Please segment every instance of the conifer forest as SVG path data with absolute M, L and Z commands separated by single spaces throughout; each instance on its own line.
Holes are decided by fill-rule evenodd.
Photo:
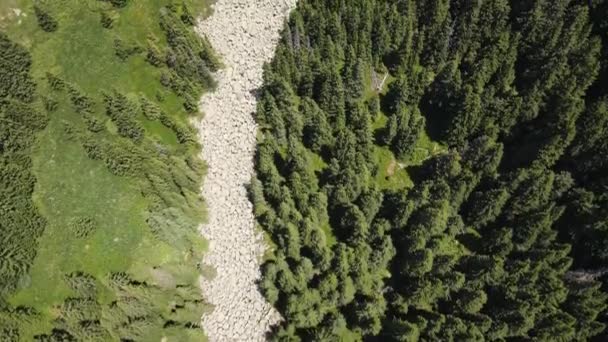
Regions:
M 272 61 L 265 70 L 265 83 L 256 115 L 260 128 L 255 177 L 250 188 L 258 223 L 271 237 L 273 249 L 263 267 L 262 291 L 286 318 L 271 336 L 278 341 L 606 341 L 608 264 L 608 1 L 438 0 L 417 1 L 395 0 L 303 0 L 291 17 Z

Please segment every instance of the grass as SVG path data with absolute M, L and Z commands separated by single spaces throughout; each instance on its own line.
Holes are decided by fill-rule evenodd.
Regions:
M 64 275 L 78 270 L 97 277 L 99 288 L 96 299 L 102 307 L 117 299 L 106 280 L 110 272 L 127 272 L 136 279 L 154 284 L 153 267 L 159 267 L 172 275 L 179 284 L 197 284 L 200 272 L 193 266 L 205 245 L 203 241 L 193 242 L 192 251 L 177 249 L 153 235 L 146 222 L 150 200 L 142 195 L 142 180 L 135 177 L 120 177 L 111 173 L 103 162 L 89 158 L 79 142 L 71 140 L 65 129 L 66 121 L 81 131 L 87 131 L 81 117 L 63 97 L 59 99 L 59 108 L 49 115 L 50 122 L 40 136 L 32 157 L 37 183 L 34 195 L 35 203 L 47 221 L 45 232 L 39 240 L 36 258 L 19 291 L 8 298 L 11 304 L 33 307 L 41 314 L 41 318 L 22 330 L 22 340 L 32 340 L 35 335 L 49 332 L 59 314 L 57 307 L 67 298 L 75 295 L 63 279 Z M 59 23 L 59 29 L 53 33 L 42 32 L 36 23 L 31 0 L 9 0 L 0 2 L 0 28 L 30 51 L 33 59 L 32 74 L 38 85 L 39 94 L 51 94 L 44 77 L 51 71 L 95 100 L 97 117 L 107 120 L 103 113 L 101 94 L 115 89 L 134 99 L 144 96 L 157 102 L 163 111 L 184 124 L 190 119 L 182 108 L 182 101 L 178 96 L 162 87 L 159 82 L 160 70 L 148 64 L 142 56 L 133 57 L 123 62 L 115 55 L 114 41 L 118 38 L 127 43 L 146 47 L 149 41 L 162 48 L 167 44 L 158 24 L 159 12 L 170 0 L 132 1 L 126 8 L 118 10 L 99 0 L 61 0 L 43 3 Z M 149 138 L 153 139 L 170 153 L 195 154 L 181 147 L 174 132 L 158 122 L 139 118 Z M 163 337 L 175 337 L 169 340 L 202 340 L 201 330 L 174 332 L 162 329 L 150 329 L 143 340 L 159 340 Z M 94 222 L 92 232 L 83 238 L 74 234 L 74 221 L 84 217 Z M 175 301 L 176 294 L 171 291 L 153 294 L 158 306 Z M 205 1 L 187 1 L 192 12 L 204 15 L 210 12 Z M 103 28 L 100 22 L 101 12 L 109 12 L 115 21 L 112 29 Z M 122 140 L 110 130 L 107 137 Z M 14 9 L 22 10 L 18 17 Z M 159 309 L 160 314 L 171 315 Z
M 433 156 L 443 153 L 447 152 L 448 148 L 443 144 L 432 140 L 425 130 L 420 136 L 416 144 L 414 152 L 407 162 L 407 166 L 414 166 L 421 165 L 424 161 Z
M 328 166 L 321 156 L 316 153 L 312 151 L 307 149 L 308 155 L 308 159 L 311 170 L 316 173 L 320 173 Z M 324 233 L 326 240 L 327 246 L 331 247 L 333 245 L 337 242 L 337 239 L 331 228 L 329 220 L 324 221 L 326 222 L 321 222 L 321 229 Z
M 153 121 L 145 119 L 142 119 L 143 124 L 147 132 L 153 136 L 162 144 L 169 147 L 177 148 L 179 144 L 175 132 L 163 125 L 157 121 Z
M 385 127 L 388 122 L 388 117 L 381 111 L 373 121 L 371 127 L 374 132 L 375 132 Z
M 398 160 L 388 147 L 375 145 L 373 154 L 375 162 L 378 167 L 375 177 L 377 183 L 381 189 L 390 190 L 399 190 L 413 188 L 413 183 L 408 173 L 407 167 L 421 165 L 424 161 L 434 155 L 447 151 L 446 147 L 432 140 L 426 131 L 420 136 L 415 146 L 413 154 L 406 160 Z M 388 91 L 389 85 L 396 80 L 393 76 L 389 74 L 380 91 L 372 88 L 371 69 L 366 76 L 367 80 L 365 85 L 364 100 L 368 101 L 376 96 L 384 97 Z M 372 130 L 375 132 L 382 130 L 388 122 L 388 116 L 381 110 L 372 122 Z
M 27 305 L 42 309 L 62 299 L 65 293 L 61 278 L 64 273 L 79 270 L 96 275 L 103 275 L 110 270 L 123 270 L 128 268 L 131 263 L 131 246 L 137 246 L 145 234 L 143 212 L 146 204 L 132 180 L 112 175 L 101 162 L 90 160 L 79 145 L 66 142 L 62 121 L 52 120 L 40 139 L 42 143 L 34 155 L 34 170 L 38 181 L 35 193 L 35 201 L 49 223 L 40 241 L 37 260 L 32 270 L 32 285 L 15 296 L 15 304 Z M 69 228 L 71 220 L 77 217 L 91 217 L 96 224 L 96 230 L 87 239 L 73 239 L 74 232 Z
M 374 146 L 374 151 L 373 155 L 375 160 L 375 164 L 378 166 L 378 170 L 375 176 L 375 180 L 381 190 L 401 190 L 408 189 L 413 187 L 413 183 L 406 169 L 399 165 L 400 164 L 395 158 L 392 152 L 386 147 Z
M 372 85 L 372 70 L 368 69 L 364 79 L 366 79 L 364 92 L 363 95 L 363 99 L 367 101 L 368 100 L 375 96 L 384 96 L 387 92 L 390 84 L 396 80 L 394 76 L 389 73 L 380 91 L 377 91 Z M 378 77 L 382 78 L 385 74 L 381 72 L 375 71 L 378 73 Z
M 386 146 L 375 145 L 373 152 L 374 161 L 378 168 L 375 176 L 375 180 L 381 190 L 404 190 L 412 187 L 413 183 L 406 169 L 407 164 L 400 160 L 397 160 L 392 151 Z M 376 132 L 384 128 L 388 121 L 388 117 L 381 111 L 372 123 L 372 130 Z
M 419 137 L 413 152 L 411 156 L 405 160 L 398 160 L 387 146 L 374 146 L 373 156 L 378 169 L 375 175 L 375 179 L 380 189 L 391 190 L 399 190 L 413 188 L 413 182 L 408 173 L 408 167 L 421 165 L 424 161 L 433 156 L 447 151 L 447 147 L 431 139 L 425 131 Z M 374 131 L 380 130 L 386 125 L 388 118 L 384 113 L 380 113 L 372 125 Z
M 412 187 L 413 183 L 406 170 L 402 165 L 401 161 L 398 161 L 388 147 L 377 145 L 374 146 L 373 155 L 374 161 L 378 168 L 375 176 L 375 180 L 378 186 L 382 190 L 404 190 Z M 388 92 L 389 85 L 396 80 L 392 75 L 388 74 L 381 90 L 378 91 L 372 87 L 371 69 L 366 76 L 367 81 L 365 85 L 364 100 L 368 101 L 374 97 L 378 96 L 381 98 Z M 381 110 L 372 121 L 372 131 L 377 132 L 385 127 L 388 121 L 387 115 Z M 379 77 L 384 77 L 380 72 Z
M 327 164 L 320 155 L 311 151 L 307 149 L 308 154 L 308 158 L 310 167 L 313 172 L 320 172 L 327 167 Z

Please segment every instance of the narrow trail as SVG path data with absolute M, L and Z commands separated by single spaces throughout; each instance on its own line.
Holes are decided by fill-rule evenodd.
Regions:
M 214 48 L 222 58 L 226 67 L 216 75 L 218 86 L 216 92 L 205 94 L 201 100 L 201 109 L 205 115 L 198 125 L 203 157 L 209 166 L 202 192 L 208 207 L 209 222 L 201 227 L 201 233 L 210 242 L 209 251 L 205 255 L 203 263 L 216 269 L 217 275 L 213 280 L 201 279 L 201 286 L 204 297 L 214 306 L 214 311 L 201 317 L 203 328 L 211 341 L 263 341 L 270 326 L 280 321 L 281 317 L 265 300 L 258 290 L 256 282 L 260 277 L 259 260 L 265 248 L 261 234 L 256 231 L 252 205 L 248 199 L 245 185 L 250 182 L 253 172 L 253 161 L 256 139 L 256 125 L 252 115 L 256 108 L 256 100 L 252 92 L 262 85 L 262 69 L 264 62 L 270 61 L 279 38 L 279 33 L 290 10 L 295 7 L 296 0 L 217 0 L 212 16 L 199 23 L 198 31 L 207 36 Z

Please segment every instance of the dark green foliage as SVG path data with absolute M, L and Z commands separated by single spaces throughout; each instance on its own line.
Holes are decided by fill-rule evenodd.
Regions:
M 0 180 L 0 256 L 0 306 L 3 302 L 5 295 L 15 290 L 21 278 L 26 274 L 36 254 L 36 240 L 43 232 L 45 221 L 38 211 L 31 197 L 35 186 L 36 180 L 31 172 L 32 162 L 29 156 L 30 150 L 36 139 L 36 133 L 43 129 L 47 122 L 46 116 L 37 110 L 31 102 L 35 92 L 35 86 L 29 75 L 31 61 L 29 56 L 22 47 L 13 43 L 0 33 L 0 44 L 2 48 L 0 55 L 0 79 L 5 80 L 0 87 L 0 166 L 2 173 Z M 0 319 L 0 328 L 4 330 L 5 326 Z
M 164 297 L 166 289 L 159 286 L 149 284 L 135 280 L 125 273 L 111 273 L 104 280 L 117 295 L 110 304 L 102 304 L 97 301 L 98 284 L 94 277 L 82 272 L 74 272 L 65 276 L 64 280 L 74 292 L 74 296 L 67 299 L 55 308 L 59 314 L 55 322 L 56 327 L 48 333 L 35 336 L 36 341 L 131 340 L 146 339 L 150 329 L 159 328 L 165 333 L 175 326 L 186 328 L 190 327 L 198 328 L 198 321 L 200 317 L 202 300 L 196 289 L 191 286 L 180 285 L 180 289 L 171 295 Z M 23 316 L 27 313 L 22 309 L 18 308 L 10 312 L 0 312 L 0 318 L 4 315 Z M 168 277 L 172 277 L 171 273 L 166 273 Z
M 44 108 L 47 112 L 47 113 L 51 113 L 56 111 L 59 105 L 58 101 L 55 100 L 55 99 L 47 97 L 42 97 Z
M 105 94 L 104 98 L 106 113 L 111 119 L 117 127 L 118 133 L 122 136 L 130 139 L 136 143 L 142 142 L 144 130 L 141 125 L 137 120 L 138 109 L 136 105 L 130 101 L 127 97 L 115 91 L 113 94 Z
M 83 140 L 82 144 L 85 151 L 89 158 L 96 160 L 102 160 L 106 165 L 110 172 L 119 176 L 138 176 L 144 168 L 144 153 L 141 148 L 128 141 L 110 142 L 104 140 L 100 140 L 96 135 L 87 135 Z
M 85 238 L 92 234 L 96 228 L 96 224 L 92 218 L 86 217 L 82 217 L 78 218 L 74 218 L 70 224 L 70 229 L 74 235 L 80 238 Z
M 49 85 L 50 88 L 55 91 L 60 91 L 64 90 L 66 86 L 66 82 L 62 79 L 51 73 L 47 72 L 46 75 L 47 81 Z
M 606 1 L 455 1 L 439 0 L 417 1 L 335 1 L 303 0 L 285 28 L 274 58 L 267 68 L 256 117 L 261 130 L 256 159 L 257 178 L 250 189 L 258 222 L 277 246 L 272 259 L 264 265 L 261 289 L 287 320 L 272 334 L 275 340 L 517 341 L 600 340 L 605 337 L 606 287 L 599 283 L 608 261 L 608 198 L 605 194 L 608 183 L 608 117 Z M 408 168 L 415 184 L 409 191 L 381 191 L 376 183 L 375 144 L 387 146 L 405 166 L 426 134 L 450 147 L 448 151 L 434 153 L 419 166 Z M 386 71 L 392 76 L 385 95 L 378 79 Z M 381 111 L 387 122 L 372 133 L 372 123 L 376 125 Z
M 34 12 L 39 26 L 43 30 L 47 32 L 55 32 L 58 28 L 58 23 L 47 11 L 36 5 L 34 5 Z
M 154 46 L 149 46 L 147 51 L 146 60 L 152 65 L 156 67 L 160 67 L 164 65 L 165 63 L 165 59 L 164 54 L 159 51 L 159 49 Z
M 26 102 L 31 102 L 33 98 L 33 94 L 35 89 L 35 85 L 29 74 L 31 63 L 31 58 L 28 52 L 22 47 L 14 43 L 6 36 L 0 32 L 0 71 L 0 99 L 11 97 Z
M 185 4 L 179 6 L 171 6 L 161 13 L 160 25 L 166 36 L 169 47 L 164 59 L 165 63 L 172 71 L 170 75 L 163 77 L 167 78 L 163 83 L 181 96 L 198 94 L 198 89 L 203 88 L 207 89 L 215 87 L 215 82 L 211 76 L 211 72 L 217 71 L 221 64 L 215 55 L 208 41 L 204 38 L 200 38 L 192 34 L 190 24 L 179 19 L 178 9 L 187 14 L 187 9 Z M 154 66 L 159 64 L 157 50 L 149 50 L 148 59 Z M 186 102 L 189 108 L 190 103 Z
M 67 85 L 68 89 L 68 93 L 73 106 L 78 113 L 84 116 L 91 114 L 94 110 L 94 105 L 93 100 L 89 97 L 85 95 L 79 90 L 75 87 L 71 85 Z M 60 83 L 55 83 L 55 80 L 51 81 L 49 78 L 52 88 L 54 83 L 56 85 L 57 89 L 61 89 Z
M 576 121 L 576 134 L 566 153 L 560 159 L 559 168 L 570 171 L 575 186 L 564 197 L 568 204 L 560 222 L 560 236 L 563 241 L 571 242 L 573 246 L 572 252 L 575 267 L 591 274 L 605 270 L 608 259 L 608 229 L 606 225 L 608 221 L 608 199 L 606 193 L 608 165 L 607 161 L 608 149 L 608 62 L 608 37 L 606 29 L 608 25 L 608 1 L 602 0 L 590 1 L 589 13 L 593 24 L 592 32 L 601 38 L 600 62 L 598 77 L 591 85 L 585 96 L 584 108 Z M 608 322 L 608 312 L 604 306 L 599 320 L 604 323 Z M 596 322 L 587 322 L 590 331 L 602 331 Z M 596 276 L 592 278 L 602 280 L 604 292 L 608 290 L 608 278 Z M 598 336 L 597 341 L 608 339 L 608 328 Z
M 116 56 L 123 61 L 127 60 L 131 56 L 138 54 L 144 51 L 144 49 L 136 44 L 128 44 L 120 39 L 114 39 L 115 52 Z
M 0 302 L 0 335 L 5 341 L 14 342 L 20 341 L 20 337 L 19 324 L 35 322 L 39 317 L 39 313 L 28 307 L 19 306 L 14 308 L 7 306 L 3 303 Z
M 100 120 L 96 117 L 91 115 L 85 115 L 84 118 L 83 118 L 86 124 L 89 131 L 93 133 L 97 133 L 103 131 L 105 128 L 105 122 Z
M 161 110 L 158 106 L 158 105 L 153 102 L 142 96 L 140 99 L 141 110 L 144 116 L 148 119 L 152 121 L 158 120 L 161 116 L 162 115 Z
M 100 22 L 102 26 L 103 27 L 107 29 L 111 29 L 113 25 L 114 21 L 114 19 L 106 12 L 101 12 Z
M 381 142 L 391 147 L 391 148 L 399 158 L 405 159 L 411 155 L 419 138 L 425 126 L 425 121 L 417 108 L 412 109 L 408 107 L 408 102 L 410 95 L 409 85 L 407 80 L 404 76 L 389 85 L 389 90 L 385 98 L 386 105 L 390 113 L 389 120 L 381 135 Z
M 192 127 L 178 122 L 173 118 L 160 112 L 159 117 L 159 121 L 165 126 L 173 130 L 175 133 L 179 142 L 182 144 L 197 144 L 196 131 Z
M 184 94 L 184 99 L 183 106 L 184 110 L 188 113 L 197 113 L 198 111 L 198 100 L 193 97 L 189 94 Z
M 182 13 L 181 12 L 180 18 L 184 24 L 191 26 L 195 26 L 195 20 L 189 9 L 184 2 L 181 7 Z
M 108 2 L 112 4 L 112 6 L 118 8 L 122 8 L 127 6 L 129 2 L 129 0 L 100 0 L 103 1 Z

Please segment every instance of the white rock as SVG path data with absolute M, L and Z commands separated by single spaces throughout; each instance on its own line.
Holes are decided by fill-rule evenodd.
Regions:
M 256 126 L 252 116 L 256 109 L 256 101 L 250 92 L 262 86 L 262 67 L 264 63 L 270 61 L 279 37 L 279 33 L 290 10 L 295 7 L 296 0 L 218 0 L 214 6 L 214 14 L 209 18 L 200 22 L 197 28 L 198 32 L 207 36 L 214 48 L 222 57 L 225 68 L 217 73 L 218 87 L 215 92 L 204 95 L 200 102 L 204 117 L 197 125 L 203 150 L 202 154 L 209 167 L 203 186 L 202 193 L 208 206 L 209 222 L 201 227 L 201 232 L 210 243 L 204 262 L 216 268 L 217 276 L 212 280 L 201 279 L 201 286 L 204 297 L 214 306 L 214 310 L 202 317 L 202 326 L 211 341 L 264 341 L 266 332 L 281 319 L 279 313 L 267 303 L 258 290 L 257 283 L 260 277 L 259 261 L 265 249 L 262 237 L 255 230 L 254 218 L 244 185 L 249 182 L 253 174 L 253 161 L 256 138 Z

